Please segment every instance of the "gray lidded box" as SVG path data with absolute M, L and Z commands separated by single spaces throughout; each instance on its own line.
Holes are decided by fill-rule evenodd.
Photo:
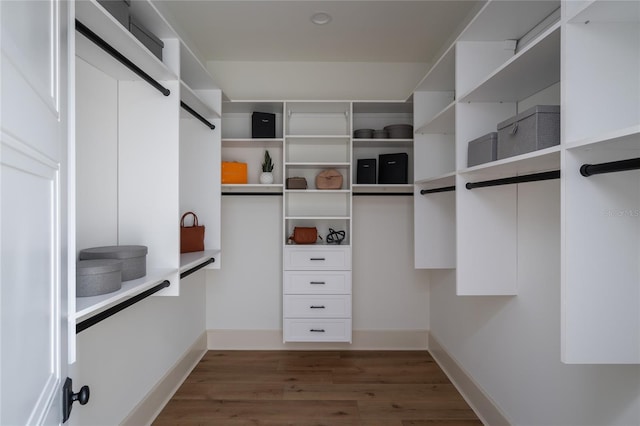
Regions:
M 79 256 L 79 260 L 102 259 L 116 259 L 122 261 L 122 281 L 128 281 L 146 276 L 146 257 L 148 250 L 146 246 L 128 245 L 122 245 L 120 246 L 109 246 L 89 248 L 81 250 Z
M 497 159 L 502 159 L 550 147 L 560 143 L 560 107 L 555 105 L 537 105 L 502 122 L 497 125 L 498 133 Z
M 100 295 L 113 292 L 121 289 L 122 283 L 122 261 L 115 259 L 96 259 L 92 260 L 81 260 L 77 262 L 76 271 L 76 297 L 88 297 Z
M 131 15 L 129 21 L 129 31 L 144 45 L 157 57 L 161 60 L 163 56 L 162 52 L 164 47 L 164 43 L 156 36 L 142 25 L 135 17 L 136 16 Z
M 130 12 L 129 13 L 130 0 L 98 0 L 98 3 L 103 7 L 118 21 L 126 28 L 129 26 Z
M 490 133 L 475 139 L 469 142 L 468 145 L 467 166 L 469 167 L 497 160 L 497 139 L 498 135 L 496 131 Z

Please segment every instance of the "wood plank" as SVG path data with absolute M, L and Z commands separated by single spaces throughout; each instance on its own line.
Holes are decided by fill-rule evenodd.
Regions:
M 418 426 L 422 425 L 465 426 L 482 424 L 429 354 L 424 351 L 209 351 L 179 389 L 154 422 L 155 426 L 236 425 L 348 426 Z

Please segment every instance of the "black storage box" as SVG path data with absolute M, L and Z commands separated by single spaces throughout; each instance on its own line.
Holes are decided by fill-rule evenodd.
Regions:
M 119 22 L 127 29 L 129 25 L 130 14 L 129 10 L 130 2 L 129 0 L 98 0 L 98 3 L 103 7 Z
M 406 184 L 408 181 L 408 153 L 395 153 L 393 154 L 383 154 L 379 155 L 378 184 Z
M 258 112 L 253 112 L 252 117 L 252 138 L 275 138 L 275 114 L 270 113 Z
M 357 159 L 357 171 L 356 184 L 376 184 L 376 158 L 372 159 Z
M 129 31 L 145 46 L 157 57 L 162 61 L 162 51 L 164 47 L 164 43 L 157 37 L 147 29 L 131 14 L 129 22 Z

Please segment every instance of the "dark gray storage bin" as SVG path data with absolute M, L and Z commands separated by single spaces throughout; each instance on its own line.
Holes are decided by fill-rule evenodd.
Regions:
M 395 124 L 386 126 L 382 129 L 388 131 L 388 137 L 392 139 L 409 139 L 413 138 L 413 126 L 409 124 Z
M 527 110 L 498 124 L 498 136 L 497 159 L 502 159 L 550 147 L 560 143 L 560 107 L 553 105 L 538 105 Z
M 99 259 L 116 259 L 122 261 L 122 281 L 128 281 L 146 276 L 146 257 L 148 250 L 146 246 L 128 245 L 121 246 L 109 246 L 89 248 L 81 250 L 79 254 L 80 260 Z
M 97 259 L 93 260 L 81 260 L 77 262 L 76 271 L 76 297 L 89 297 L 109 293 L 120 290 L 122 285 L 122 261 L 114 259 Z
M 497 139 L 498 135 L 497 132 L 492 132 L 469 142 L 468 147 L 467 166 L 469 167 L 497 160 Z
M 143 26 L 141 24 L 135 17 L 131 14 L 129 22 L 129 31 L 144 45 L 157 57 L 161 60 L 163 56 L 162 51 L 164 47 L 164 43 L 156 36 Z
M 129 8 L 130 4 L 130 0 L 98 0 L 98 3 L 103 7 L 118 21 L 126 28 L 130 27 L 129 26 L 130 14 Z

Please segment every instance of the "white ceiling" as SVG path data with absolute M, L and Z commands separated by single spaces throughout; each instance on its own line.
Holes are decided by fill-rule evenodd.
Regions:
M 479 5 L 479 0 L 365 1 L 297 1 L 161 0 L 163 11 L 169 14 L 169 20 L 193 45 L 206 61 L 282 61 L 408 63 L 428 63 L 459 32 L 468 19 L 473 8 Z M 312 23 L 309 18 L 316 12 L 328 12 L 333 20 L 327 25 L 319 26 Z

